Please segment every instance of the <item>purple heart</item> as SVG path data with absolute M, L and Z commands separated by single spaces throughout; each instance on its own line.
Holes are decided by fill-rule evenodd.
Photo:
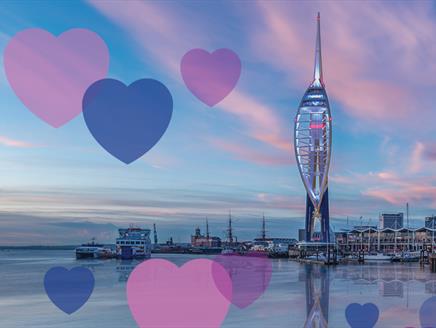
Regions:
M 379 316 L 379 309 L 375 304 L 371 303 L 367 303 L 363 305 L 356 303 L 351 303 L 346 309 L 345 313 L 346 319 L 351 328 L 370 328 L 374 327 L 378 320 Z
M 181 73 L 184 81 L 189 90 L 199 99 L 206 104 L 211 107 L 215 105 L 225 98 L 233 89 L 238 81 L 241 71 L 241 62 L 237 54 L 229 49 L 219 49 L 210 54 L 206 51 L 202 49 L 192 49 L 183 56 L 181 63 Z
M 422 328 L 436 328 L 436 296 L 433 296 L 425 301 L 422 305 L 419 312 L 420 322 Z
M 227 298 L 230 302 L 240 308 L 244 308 L 251 304 L 263 294 L 268 286 L 272 275 L 272 261 L 267 257 L 247 256 L 219 255 L 214 260 L 214 265 L 212 271 L 216 286 L 220 290 L 222 295 Z M 220 276 L 221 265 L 227 271 L 232 281 L 232 294 L 227 292 L 226 280 L 223 284 L 220 280 Z
M 83 101 L 83 113 L 86 124 L 92 135 L 103 148 L 118 159 L 127 164 L 131 163 L 143 155 L 157 143 L 165 132 L 171 119 L 173 104 L 172 97 L 168 89 L 161 82 L 151 79 L 140 79 L 127 86 L 115 79 L 103 79 L 92 84 L 86 92 Z
M 52 302 L 61 310 L 68 314 L 72 314 L 85 304 L 93 292 L 94 284 L 94 277 L 92 273 L 89 269 L 82 267 L 76 267 L 69 270 L 63 267 L 53 267 L 45 273 L 44 282 L 45 291 Z
M 109 53 L 105 42 L 94 32 L 84 29 L 71 29 L 56 37 L 43 29 L 30 29 L 17 33 L 7 44 L 4 54 L 4 65 L 7 78 L 13 90 L 27 108 L 41 119 L 56 128 L 68 122 L 82 112 L 82 98 L 89 85 L 95 81 L 105 77 L 109 67 Z

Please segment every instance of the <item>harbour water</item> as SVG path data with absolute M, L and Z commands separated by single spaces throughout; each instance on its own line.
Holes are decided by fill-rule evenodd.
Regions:
M 375 303 L 380 311 L 380 317 L 375 327 L 391 328 L 404 327 L 419 327 L 419 310 L 423 302 L 436 294 L 436 274 L 430 273 L 428 267 L 423 272 L 418 263 L 380 263 L 360 265 L 344 265 L 331 267 L 302 264 L 285 259 L 274 259 L 271 282 L 265 293 L 253 304 L 242 310 L 232 306 L 222 327 L 303 327 L 313 302 L 313 297 L 319 296 L 322 310 L 326 315 L 329 327 L 348 327 L 345 316 L 345 309 L 351 303 Z M 65 328 L 101 327 L 105 328 L 136 327 L 128 307 L 125 293 L 126 277 L 137 262 L 122 262 L 116 259 L 100 260 L 75 260 L 73 250 L 0 250 L 0 327 Z M 89 300 L 81 309 L 71 315 L 67 315 L 56 308 L 46 296 L 43 285 L 44 273 L 53 266 L 64 266 L 68 268 L 76 266 L 84 266 L 93 271 L 96 283 L 94 291 Z M 165 258 L 179 265 L 192 259 L 206 256 L 178 254 L 153 254 L 153 257 Z

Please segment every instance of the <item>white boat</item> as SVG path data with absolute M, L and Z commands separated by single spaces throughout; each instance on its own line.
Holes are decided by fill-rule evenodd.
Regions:
M 150 229 L 143 229 L 132 226 L 126 229 L 119 229 L 119 238 L 116 239 L 117 256 L 123 259 L 143 258 L 150 258 L 151 254 L 151 250 Z
M 114 253 L 111 248 L 106 246 L 102 244 L 95 243 L 95 239 L 93 238 L 91 242 L 84 244 L 83 244 L 75 249 L 76 259 L 93 258 L 110 258 L 114 256 Z
M 415 252 L 407 251 L 403 253 L 403 261 L 406 262 L 418 262 L 421 256 L 420 252 Z
M 392 258 L 392 262 L 418 262 L 421 256 L 420 252 L 404 251 L 405 252 L 395 254 Z
M 391 255 L 387 255 L 380 253 L 376 253 L 378 254 L 374 254 L 364 255 L 364 260 L 367 261 L 391 261 L 392 257 Z

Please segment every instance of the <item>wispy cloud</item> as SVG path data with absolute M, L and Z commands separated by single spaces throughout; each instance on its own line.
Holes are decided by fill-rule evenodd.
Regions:
M 327 2 L 289 3 L 274 1 L 258 1 L 259 18 L 253 26 L 252 47 L 258 58 L 288 74 L 288 79 L 294 86 L 309 82 L 308 77 L 312 70 L 312 56 L 314 44 L 315 19 L 309 26 L 308 17 L 314 17 L 317 11 L 321 10 L 325 78 L 331 99 L 341 104 L 343 112 L 361 121 L 376 124 L 378 129 L 385 131 L 392 131 L 398 128 L 398 124 L 415 127 L 425 123 L 429 116 L 434 118 L 436 114 L 430 109 L 434 93 L 428 91 L 435 86 L 436 64 L 430 59 L 436 57 L 436 34 L 429 32 L 436 30 L 436 24 L 431 15 L 432 7 L 430 3 L 420 3 L 395 6 L 381 2 L 361 3 L 353 2 L 347 3 Z M 418 109 L 420 114 L 410 121 L 410 112 Z M 428 63 L 425 70 L 422 62 Z M 429 129 L 428 124 L 422 128 Z
M 5 136 L 0 136 L 0 145 L 16 148 L 30 148 L 37 147 L 37 145 L 32 143 L 15 139 L 10 138 Z
M 170 77 L 178 82 L 183 83 L 180 74 L 179 64 L 183 55 L 193 47 L 199 46 L 211 51 L 215 50 L 213 46 L 207 31 L 199 26 L 200 22 L 196 20 L 196 27 L 187 18 L 187 13 L 180 7 L 178 12 L 160 3 L 131 1 L 128 5 L 112 2 L 91 1 L 90 3 L 102 13 L 124 28 L 139 44 L 142 52 L 152 57 L 154 61 L 159 63 L 163 69 Z M 277 148 L 284 153 L 289 151 L 289 141 L 286 136 L 290 133 L 285 127 L 283 121 L 277 113 L 276 109 L 271 105 L 266 105 L 254 97 L 241 90 L 237 88 L 224 100 L 220 103 L 216 107 L 230 114 L 242 123 L 242 128 L 239 133 L 261 142 L 270 147 Z M 223 143 L 235 141 L 222 135 Z M 248 147 L 246 145 L 240 145 L 240 147 Z M 221 151 L 227 148 L 220 147 Z
M 232 154 L 238 159 L 239 159 L 256 163 L 263 165 L 291 165 L 294 161 L 294 156 L 291 155 L 291 146 L 288 145 L 288 153 L 275 150 L 262 150 L 262 146 L 255 147 L 251 147 L 238 143 L 227 141 L 221 138 L 210 138 L 209 142 L 217 148 L 223 150 Z

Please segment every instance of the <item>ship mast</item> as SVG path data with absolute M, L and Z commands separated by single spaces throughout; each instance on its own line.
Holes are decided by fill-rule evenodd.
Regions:
M 156 228 L 156 224 L 154 222 L 153 226 L 154 242 L 154 244 L 158 244 L 157 232 Z
M 227 233 L 228 240 L 231 245 L 233 242 L 233 238 L 232 223 L 231 210 L 229 210 L 229 217 Z
M 206 216 L 206 235 L 208 242 L 210 237 L 209 231 L 209 228 L 208 219 Z
M 266 238 L 266 230 L 265 217 L 263 214 L 262 223 L 262 229 L 261 234 L 262 240 L 265 240 Z

